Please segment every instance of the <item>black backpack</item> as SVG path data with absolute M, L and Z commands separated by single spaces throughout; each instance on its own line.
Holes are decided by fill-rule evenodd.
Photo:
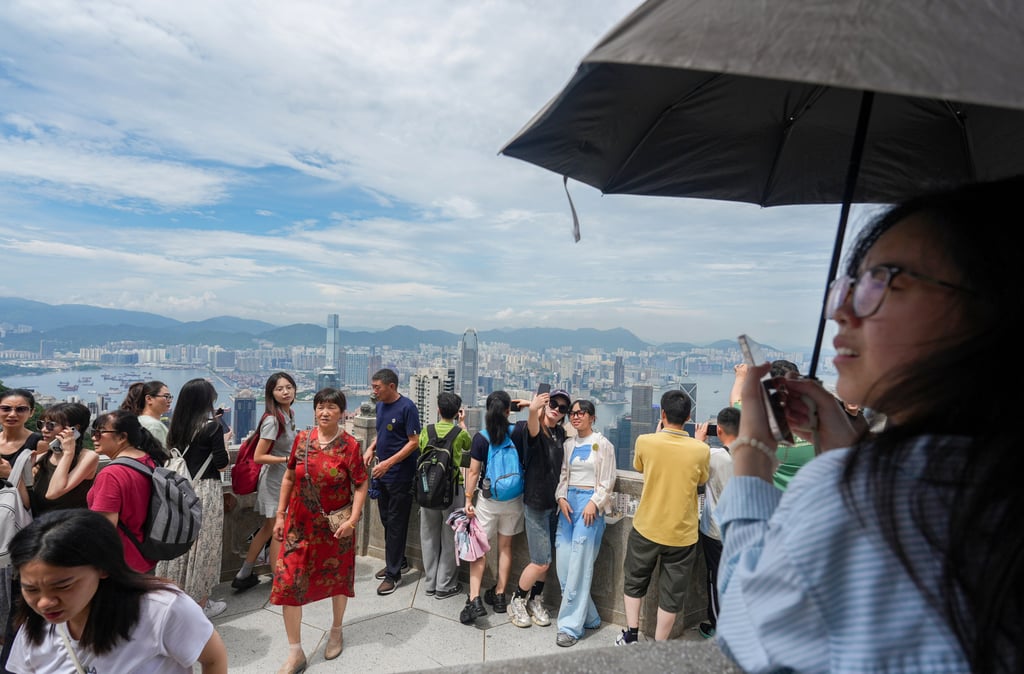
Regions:
M 455 425 L 442 440 L 438 438 L 435 424 L 427 426 L 427 443 L 421 451 L 417 464 L 414 482 L 416 501 L 423 508 L 441 510 L 448 508 L 453 502 L 458 480 L 457 468 L 454 464 L 453 453 L 453 446 L 462 429 Z

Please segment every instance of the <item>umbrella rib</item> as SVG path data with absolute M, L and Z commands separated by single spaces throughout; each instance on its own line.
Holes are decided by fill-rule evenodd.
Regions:
M 960 129 L 962 143 L 967 160 L 967 164 L 970 172 L 970 182 L 976 182 L 978 179 L 974 153 L 970 135 L 967 129 L 967 122 L 966 115 L 962 108 L 955 106 L 951 101 L 942 101 Z
M 684 93 L 669 105 L 662 110 L 640 139 L 633 147 L 626 159 L 621 163 L 616 171 L 609 179 L 605 181 L 602 193 L 606 193 L 607 186 L 617 184 L 619 178 L 637 155 L 640 150 L 665 118 L 677 108 L 685 103 L 688 99 L 702 90 L 707 86 L 724 76 L 720 73 L 714 73 Z
M 768 202 L 769 195 L 772 191 L 777 171 L 781 161 L 782 152 L 793 129 L 802 117 L 824 94 L 829 88 L 825 86 L 815 86 L 809 93 L 793 114 L 789 116 L 782 130 L 772 163 L 760 196 L 759 204 L 763 206 Z

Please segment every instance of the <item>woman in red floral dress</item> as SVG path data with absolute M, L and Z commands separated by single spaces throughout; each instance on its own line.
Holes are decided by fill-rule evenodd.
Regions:
M 355 555 L 354 534 L 368 492 L 368 477 L 357 441 L 339 425 L 347 405 L 344 394 L 334 388 L 325 388 L 314 396 L 315 429 L 300 432 L 296 437 L 283 479 L 274 535 L 283 544 L 276 563 L 270 602 L 281 606 L 289 645 L 289 658 L 279 672 L 290 674 L 305 671 L 306 659 L 301 643 L 302 606 L 330 597 L 332 601 L 333 623 L 325 650 L 325 659 L 334 659 L 342 652 L 342 623 L 348 597 L 353 596 Z M 326 513 L 352 505 L 351 516 L 332 533 Z

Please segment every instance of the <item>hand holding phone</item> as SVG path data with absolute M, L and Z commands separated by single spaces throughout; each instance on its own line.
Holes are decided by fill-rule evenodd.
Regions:
M 537 394 L 550 393 L 551 389 L 551 383 L 540 383 L 537 390 Z
M 48 445 L 50 450 L 57 455 L 61 455 L 63 451 L 62 441 L 59 437 L 55 437 Z M 73 435 L 73 440 L 76 441 L 81 437 L 80 433 L 77 428 L 72 427 Z
M 773 436 L 777 442 L 789 445 L 794 445 L 794 438 L 785 415 L 782 403 L 786 395 L 785 378 L 774 378 L 767 374 L 761 379 L 762 389 L 762 398 L 766 409 L 769 427 Z M 765 362 L 759 345 L 745 334 L 738 337 L 738 341 L 746 363 L 750 366 L 755 366 Z

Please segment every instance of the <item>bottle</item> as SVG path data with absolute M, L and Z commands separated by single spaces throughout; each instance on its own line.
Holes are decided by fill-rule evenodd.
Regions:
M 490 478 L 485 477 L 481 482 L 481 494 L 486 498 L 491 499 L 491 482 Z

